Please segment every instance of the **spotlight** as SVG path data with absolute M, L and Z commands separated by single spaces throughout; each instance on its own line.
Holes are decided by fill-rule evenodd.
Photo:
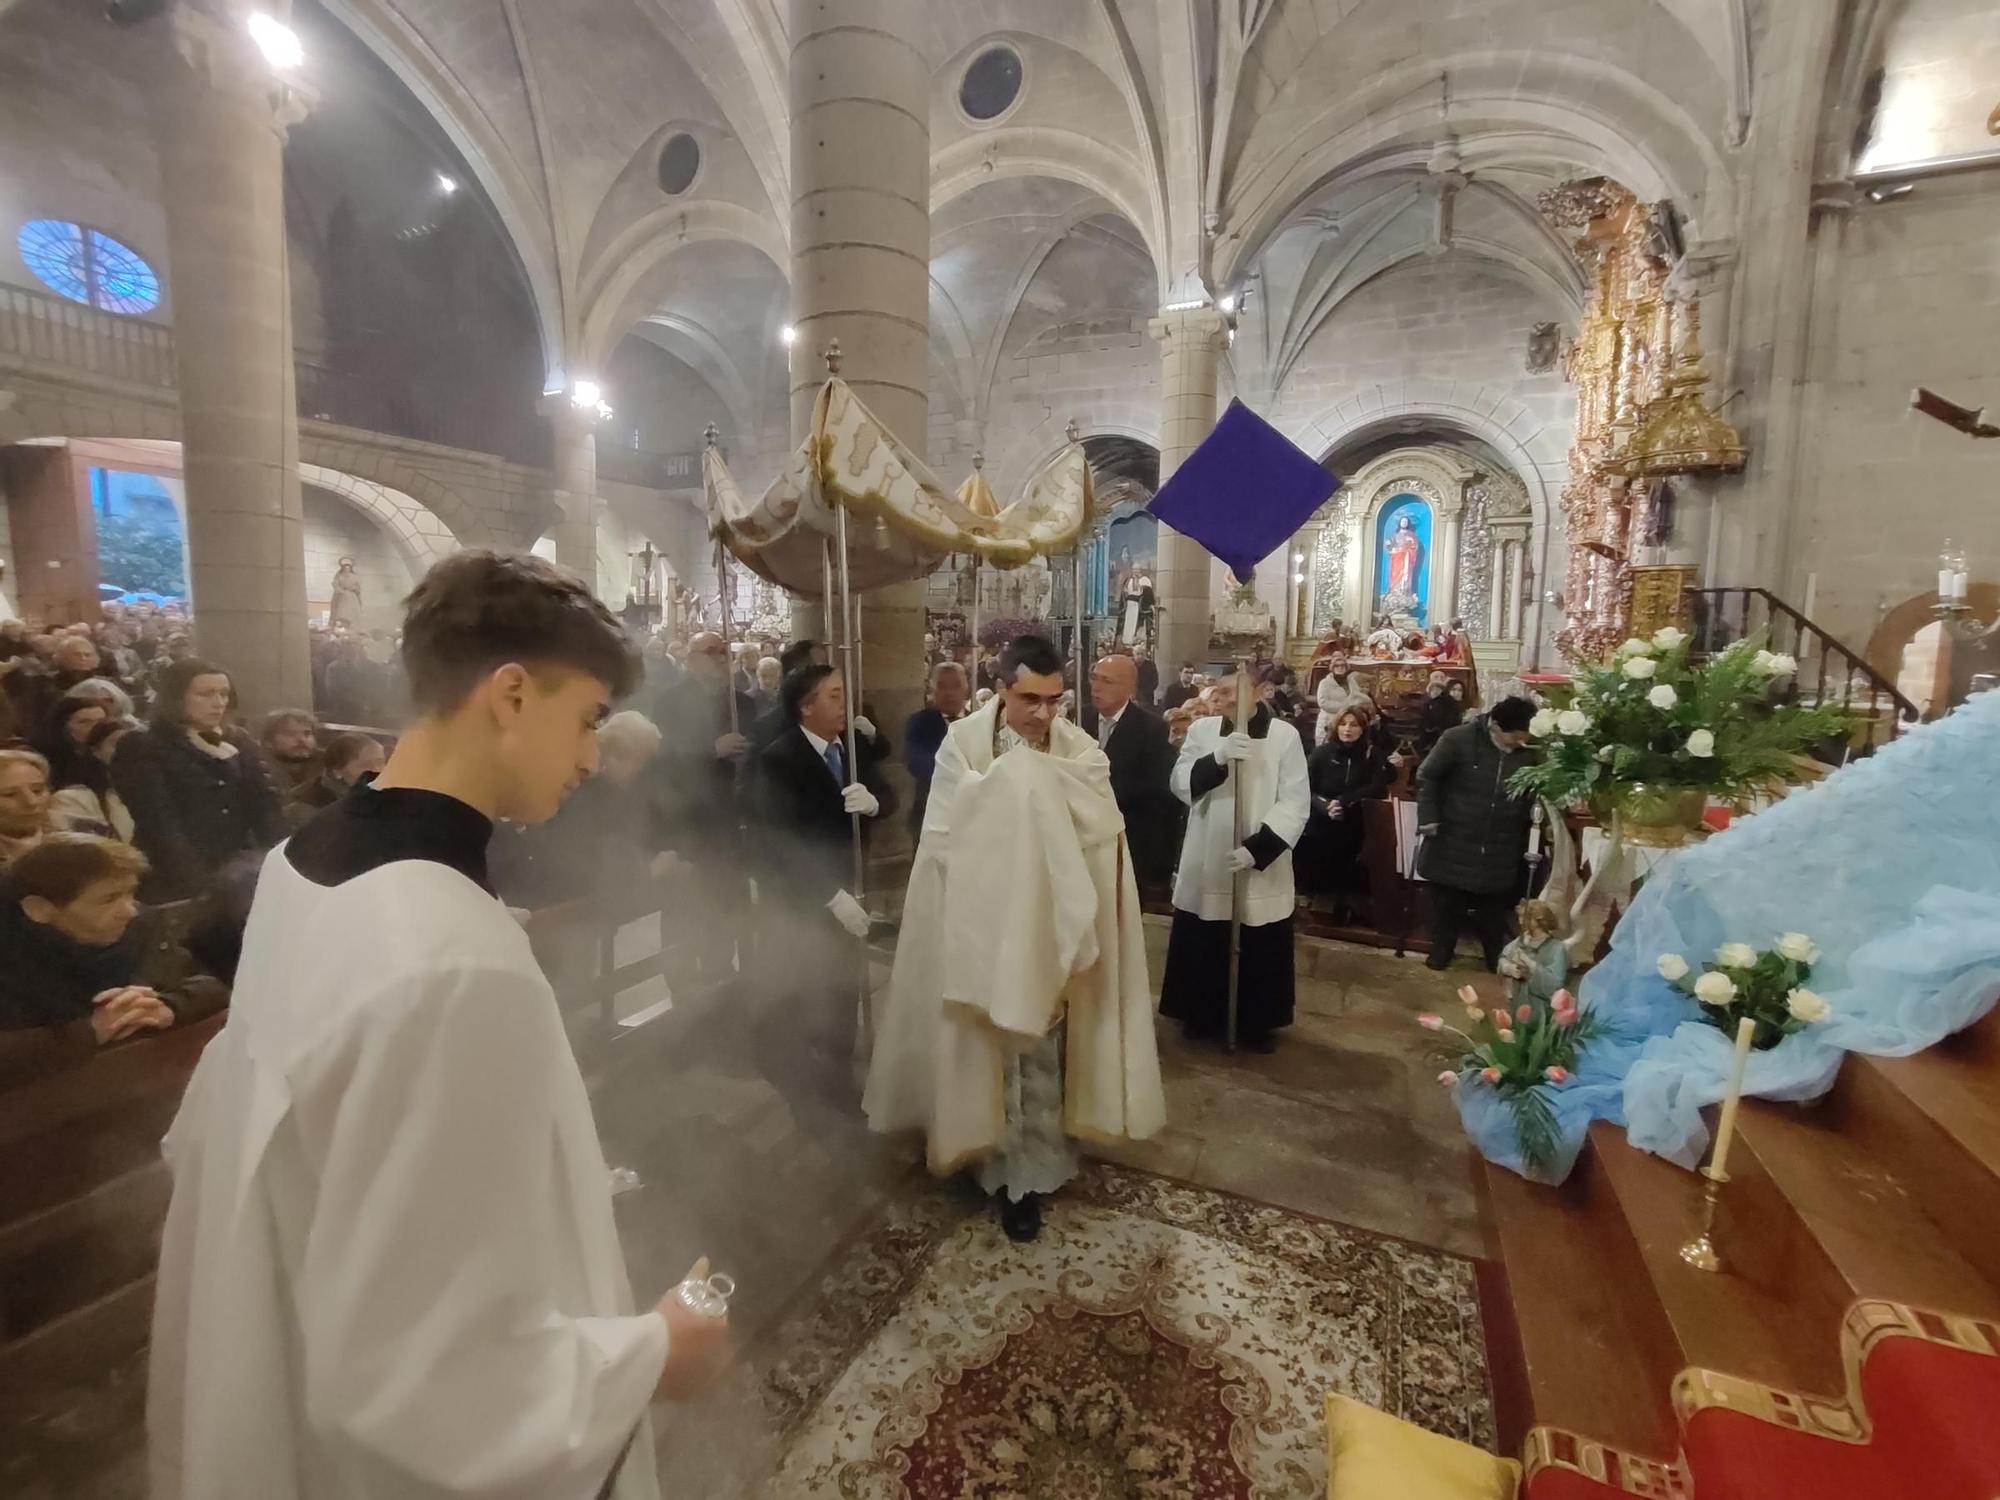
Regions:
M 1872 203 L 1879 204 L 1903 197 L 1914 191 L 1914 183 L 1902 182 L 1868 188 L 1863 195 Z
M 588 379 L 578 379 L 572 385 L 570 399 L 579 408 L 594 409 L 604 405 L 602 389 L 598 382 Z
M 269 65 L 281 71 L 293 69 L 301 65 L 304 59 L 303 46 L 295 31 L 264 12 L 254 12 L 248 17 L 247 28 Z
M 1237 300 L 1234 294 L 1225 294 L 1220 300 L 1218 304 L 1219 311 L 1226 316 L 1235 314 L 1237 304 Z
M 795 326 L 786 323 L 781 330 L 780 336 L 782 344 L 789 349 L 796 342 L 797 332 Z
M 440 192 L 447 196 L 455 194 L 459 186 L 455 178 L 447 174 L 439 173 L 436 180 L 437 186 Z

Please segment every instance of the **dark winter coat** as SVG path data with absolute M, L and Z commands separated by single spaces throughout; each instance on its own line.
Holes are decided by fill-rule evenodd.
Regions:
M 1531 749 L 1503 752 L 1490 736 L 1488 716 L 1483 714 L 1445 733 L 1417 771 L 1419 825 L 1437 828 L 1425 838 L 1419 869 L 1424 880 L 1492 896 L 1512 890 L 1520 879 L 1534 798 L 1512 794 L 1506 783 L 1534 759 Z
M 112 761 L 112 782 L 134 819 L 134 844 L 146 855 L 152 867 L 142 887 L 142 897 L 151 904 L 193 898 L 233 855 L 272 847 L 288 834 L 277 795 L 255 744 L 239 732 L 229 735 L 238 753 L 227 761 L 202 752 L 177 728 L 153 728 L 124 737 Z

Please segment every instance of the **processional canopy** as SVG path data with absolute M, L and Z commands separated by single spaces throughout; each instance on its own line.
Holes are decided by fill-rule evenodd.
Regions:
M 1088 459 L 1074 435 L 1010 506 L 998 507 L 981 473 L 954 496 L 835 373 L 816 396 L 809 434 L 760 498 L 744 494 L 713 442 L 704 452 L 703 475 L 711 536 L 758 575 L 799 595 L 818 597 L 825 591 L 825 549 L 838 535 L 836 507 L 847 510 L 851 588 L 860 591 L 926 577 L 951 553 L 971 553 L 1002 570 L 1022 566 L 1036 557 L 1070 551 L 1091 524 L 1094 495 Z

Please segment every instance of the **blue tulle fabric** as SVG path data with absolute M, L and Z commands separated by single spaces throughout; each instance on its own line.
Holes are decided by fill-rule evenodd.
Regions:
M 1477 1146 L 1493 1161 L 1541 1180 L 1559 1181 L 1568 1173 L 1592 1119 L 1622 1124 L 1633 1144 L 1691 1168 L 1700 1162 L 1710 1135 L 1698 1111 L 1723 1097 L 1731 1041 L 1656 972 L 1660 955 L 1678 952 L 1696 970 L 1725 941 L 1769 948 L 1782 932 L 1804 932 L 1823 950 L 1808 985 L 1832 1006 L 1833 1016 L 1748 1059 L 1745 1093 L 1780 1100 L 1814 1099 L 1831 1086 L 1847 1050 L 1900 1056 L 1923 1049 L 1982 1017 L 2000 997 L 2000 691 L 1982 696 L 1669 861 L 1639 892 L 1615 931 L 1611 952 L 1581 982 L 1579 1000 L 1617 1029 L 1616 1037 L 1586 1049 L 1573 1084 L 1550 1092 L 1564 1144 L 1548 1170 L 1524 1170 L 1505 1106 L 1483 1085 L 1461 1088 L 1460 1113 Z

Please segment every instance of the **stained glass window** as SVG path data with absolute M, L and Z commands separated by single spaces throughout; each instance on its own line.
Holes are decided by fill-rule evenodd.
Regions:
M 24 225 L 16 238 L 19 251 L 30 271 L 50 289 L 71 300 L 111 312 L 132 315 L 150 311 L 160 304 L 160 282 L 156 272 L 141 255 L 107 234 L 67 221 L 37 218 Z

